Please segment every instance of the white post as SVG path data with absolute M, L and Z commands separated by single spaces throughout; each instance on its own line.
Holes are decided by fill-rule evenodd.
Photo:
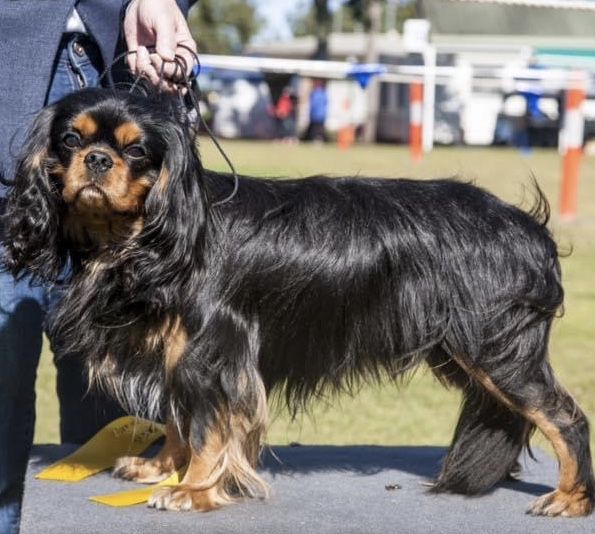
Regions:
M 423 50 L 424 66 L 423 107 L 423 117 L 422 144 L 424 152 L 429 152 L 433 149 L 435 113 L 435 93 L 436 71 L 436 50 L 435 46 L 428 44 Z
M 385 7 L 385 32 L 395 32 L 397 29 L 397 20 L 398 0 L 388 0 Z

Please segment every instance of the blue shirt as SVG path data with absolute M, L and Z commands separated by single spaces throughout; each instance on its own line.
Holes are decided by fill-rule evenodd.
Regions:
M 310 95 L 310 118 L 311 122 L 320 123 L 324 123 L 327 115 L 328 101 L 327 93 L 325 88 L 319 87 L 313 90 Z

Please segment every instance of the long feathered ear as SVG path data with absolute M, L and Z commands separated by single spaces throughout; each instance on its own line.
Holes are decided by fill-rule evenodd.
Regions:
M 10 184 L 12 188 L 6 201 L 6 207 L 0 226 L 3 230 L 3 239 L 6 251 L 4 263 L 5 268 L 17 277 L 30 273 L 35 278 L 47 281 L 55 281 L 61 272 L 66 256 L 59 230 L 61 203 L 59 192 L 51 181 L 50 170 L 54 162 L 49 153 L 50 131 L 55 112 L 53 107 L 47 107 L 39 113 L 32 126 L 16 166 L 15 179 Z
M 144 307 L 154 305 L 161 310 L 169 308 L 184 295 L 195 294 L 195 290 L 188 291 L 195 283 L 202 266 L 206 226 L 207 200 L 202 181 L 203 173 L 194 140 L 183 125 L 173 122 L 164 127 L 163 135 L 167 148 L 158 180 L 151 190 L 145 202 L 145 218 L 143 230 L 136 238 L 136 244 L 126 256 L 122 265 L 126 271 L 126 287 L 133 291 L 136 298 L 141 299 Z

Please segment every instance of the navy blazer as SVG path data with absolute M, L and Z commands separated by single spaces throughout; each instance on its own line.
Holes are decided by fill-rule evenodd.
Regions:
M 14 154 L 9 154 L 9 145 L 13 146 L 12 153 L 22 145 L 24 133 L 35 115 L 43 105 L 48 88 L 53 64 L 69 14 L 74 4 L 88 31 L 98 44 L 105 64 L 110 65 L 118 47 L 123 6 L 127 1 L 115 0 L 0 0 L 0 169 L 10 176 L 13 168 Z M 192 0 L 176 0 L 183 12 L 187 13 Z M 0 186 L 0 198 L 4 194 Z

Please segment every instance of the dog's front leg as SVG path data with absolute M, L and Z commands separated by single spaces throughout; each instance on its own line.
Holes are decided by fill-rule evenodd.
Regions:
M 122 457 L 117 460 L 113 472 L 113 476 L 141 483 L 151 484 L 159 482 L 167 478 L 177 470 L 185 466 L 190 461 L 190 446 L 182 441 L 177 428 L 169 419 L 166 424 L 166 432 L 165 443 L 154 458 L 130 457 Z
M 149 505 L 158 509 L 179 511 L 196 510 L 206 512 L 234 501 L 239 497 L 266 497 L 268 490 L 266 483 L 259 477 L 254 468 L 258 458 L 261 435 L 264 429 L 256 411 L 249 414 L 237 412 L 220 416 L 206 431 L 195 424 L 191 425 L 190 452 L 190 461 L 184 478 L 178 486 L 158 489 L 150 498 Z M 196 431 L 202 433 L 201 440 L 196 439 Z
M 171 367 L 170 374 L 172 398 L 171 404 L 177 412 L 188 417 L 186 441 L 190 449 L 189 465 L 182 482 L 176 487 L 158 489 L 149 500 L 149 506 L 160 509 L 209 511 L 241 497 L 266 497 L 269 488 L 255 471 L 267 422 L 267 402 L 265 388 L 256 363 L 247 322 L 236 313 L 215 313 L 194 341 L 194 345 Z
M 181 483 L 177 486 L 158 489 L 151 497 L 149 501 L 149 506 L 164 510 L 185 511 L 189 510 L 208 511 L 215 509 L 226 503 L 225 493 L 221 487 L 223 474 L 225 467 L 225 440 L 217 431 L 209 431 L 201 451 L 191 447 L 190 460 L 186 473 Z

